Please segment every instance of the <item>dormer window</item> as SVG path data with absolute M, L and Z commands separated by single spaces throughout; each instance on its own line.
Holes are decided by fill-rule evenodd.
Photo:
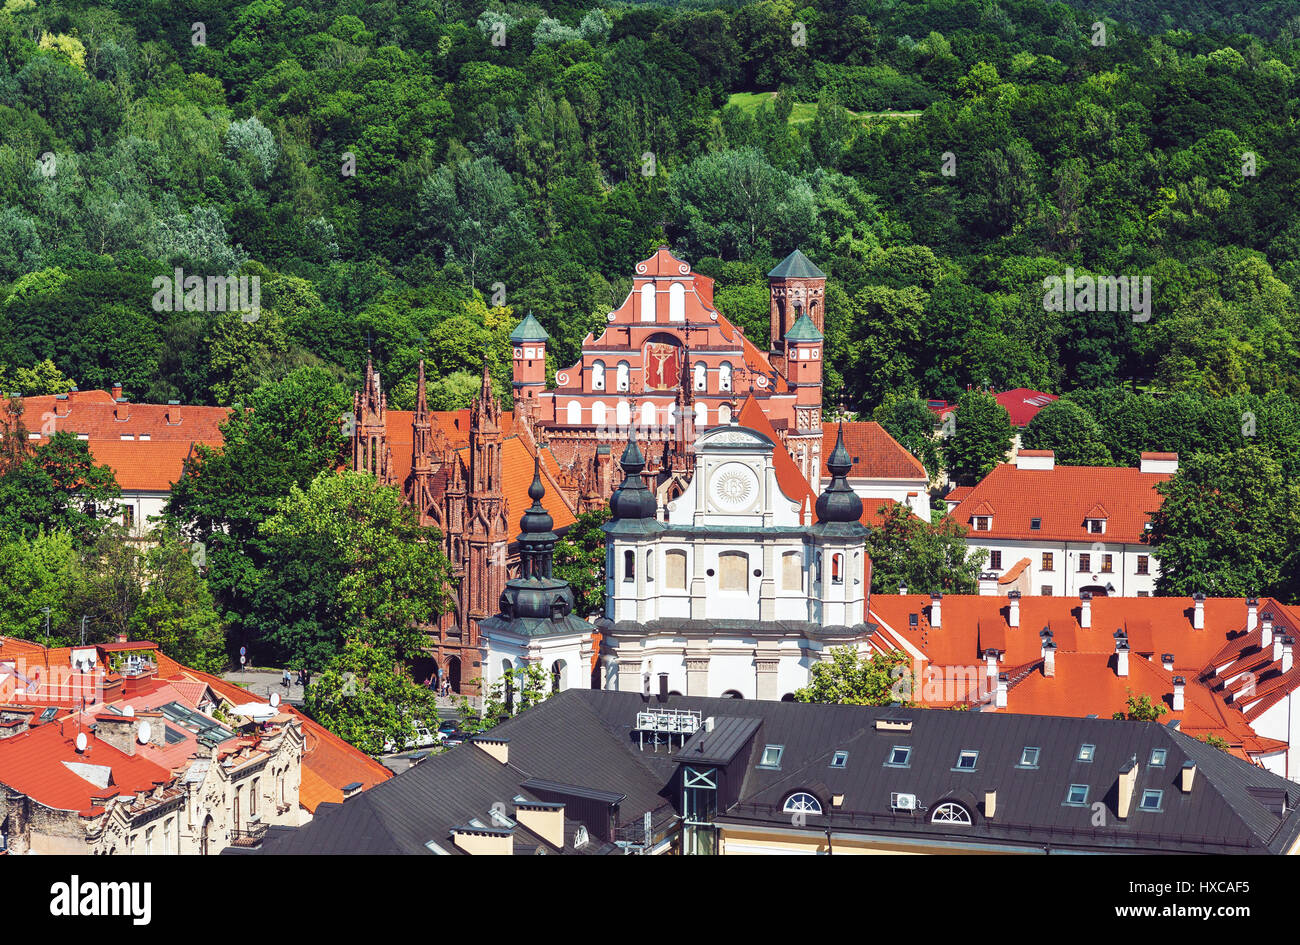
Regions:
M 975 516 L 973 519 L 973 527 L 975 531 L 989 531 L 991 528 L 991 516 Z
M 1106 519 L 1090 518 L 1086 520 L 1087 529 L 1090 534 L 1105 534 Z
M 1030 530 L 1041 530 L 1041 524 L 1042 520 L 1038 517 L 1033 517 L 1035 518 L 1031 518 L 1030 525 Z

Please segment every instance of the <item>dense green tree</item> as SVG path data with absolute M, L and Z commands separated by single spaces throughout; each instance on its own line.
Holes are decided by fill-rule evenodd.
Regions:
M 944 425 L 945 438 L 941 449 L 944 463 L 950 477 L 961 484 L 974 484 L 988 474 L 997 465 L 1004 462 L 1012 444 L 1013 434 L 1008 413 L 990 393 L 974 390 L 963 393 L 957 402 L 956 411 Z
M 122 495 L 111 468 L 95 463 L 85 442 L 66 432 L 54 432 L 16 464 L 0 472 L 0 535 L 34 537 L 42 531 L 68 531 L 79 542 L 91 542 L 117 513 L 117 499 Z
M 864 658 L 852 647 L 838 647 L 831 650 L 832 659 L 814 664 L 809 685 L 794 692 L 795 699 L 801 702 L 875 706 L 888 705 L 898 702 L 910 705 L 910 669 L 907 656 L 899 650 L 888 654 L 876 653 Z
M 1208 595 L 1240 597 L 1274 595 L 1293 600 L 1300 587 L 1300 513 L 1300 484 L 1283 476 L 1280 464 L 1253 445 L 1219 456 L 1202 453 L 1181 457 L 1179 471 L 1171 480 L 1156 486 L 1164 501 L 1151 517 L 1152 527 L 1148 537 L 1162 568 L 1157 583 L 1158 594 L 1185 595 L 1200 592 Z
M 1056 462 L 1062 465 L 1111 466 L 1112 458 L 1104 441 L 1105 437 L 1097 421 L 1081 407 L 1069 400 L 1060 400 L 1047 405 L 1038 412 L 1023 431 L 1021 447 L 1028 449 L 1049 449 L 1054 451 Z
M 575 610 L 581 615 L 599 614 L 603 612 L 605 600 L 605 587 L 606 537 L 601 527 L 610 518 L 609 508 L 603 507 L 597 510 L 581 513 L 555 546 L 553 563 L 555 576 L 569 582 L 575 597 Z
M 966 530 L 947 518 L 937 525 L 924 522 L 902 504 L 883 505 L 879 517 L 880 521 L 870 527 L 867 549 L 872 562 L 872 591 L 879 593 L 896 593 L 900 586 L 906 586 L 910 593 L 947 593 L 970 594 L 977 592 L 978 578 L 988 553 L 983 550 L 969 550 L 965 541 Z

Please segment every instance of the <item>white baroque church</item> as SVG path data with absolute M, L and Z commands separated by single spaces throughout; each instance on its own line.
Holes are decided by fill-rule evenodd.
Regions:
M 841 434 L 827 464 L 833 478 L 815 503 L 816 522 L 808 523 L 806 505 L 781 490 L 773 452 L 781 447 L 761 432 L 734 424 L 711 429 L 696 438 L 694 475 L 682 494 L 660 508 L 641 476 L 646 462 L 633 439 L 622 455 L 623 482 L 610 500 L 612 518 L 607 524 L 606 609 L 596 626 L 600 632 L 598 682 L 603 689 L 776 700 L 793 698 L 793 691 L 809 684 L 812 666 L 829 657 L 829 648 L 850 645 L 868 651 L 866 620 L 871 575 L 861 501 L 846 481 L 852 463 Z

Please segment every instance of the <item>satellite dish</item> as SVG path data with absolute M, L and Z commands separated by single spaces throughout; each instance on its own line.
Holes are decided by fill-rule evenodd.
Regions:
M 78 732 L 75 743 L 78 752 L 85 752 L 87 745 L 87 738 L 84 732 Z
M 143 745 L 149 743 L 152 732 L 151 724 L 147 719 L 140 724 L 137 735 L 139 743 Z
M 134 717 L 135 713 L 134 708 L 128 705 L 124 707 L 123 714 L 127 717 Z
M 280 695 L 277 693 L 272 693 L 270 697 L 270 705 L 273 707 L 277 707 L 280 703 Z

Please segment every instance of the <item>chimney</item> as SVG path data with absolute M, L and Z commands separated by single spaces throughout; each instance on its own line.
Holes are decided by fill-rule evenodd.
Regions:
M 1294 638 L 1290 636 L 1285 636 L 1282 640 L 1281 671 L 1285 674 L 1291 671 L 1293 664 L 1293 654 Z
M 180 402 L 176 400 L 169 400 L 165 420 L 168 425 L 179 425 L 181 421 Z
M 906 584 L 900 584 L 898 588 L 898 593 L 901 597 L 908 593 L 908 589 Z
M 1261 650 L 1266 650 L 1272 646 L 1272 632 L 1273 616 L 1272 612 L 1264 612 L 1261 617 L 1261 627 L 1260 646 Z
M 130 414 L 130 403 L 124 398 L 118 397 L 115 402 L 114 419 L 120 423 L 129 420 Z
M 996 790 L 987 790 L 985 794 L 984 815 L 986 819 L 993 820 L 996 815 Z
M 998 651 L 991 649 L 985 649 L 986 669 L 986 676 L 995 678 L 998 674 Z
M 1122 819 L 1126 819 L 1130 811 L 1135 791 L 1139 768 L 1135 755 L 1120 769 L 1118 783 L 1117 806 L 1118 816 Z
M 1013 590 L 1008 593 L 1009 607 L 1009 626 L 1013 628 L 1018 628 L 1020 624 L 1020 604 L 1021 592 L 1017 590 Z
M 344 801 L 362 792 L 363 782 L 352 782 L 344 786 L 341 789 Z
M 1084 629 L 1091 627 L 1091 604 L 1092 592 L 1086 590 L 1081 592 L 1080 598 L 1081 600 L 1080 625 Z
M 1161 659 L 1162 665 L 1165 670 L 1171 672 L 1174 668 L 1174 655 L 1171 653 L 1163 653 Z
M 1174 676 L 1173 682 L 1172 708 L 1174 712 L 1181 712 L 1185 710 L 1185 678 L 1182 676 Z
M 55 414 L 56 418 L 66 418 L 70 415 L 71 407 L 69 395 L 66 393 L 56 395 L 55 402 Z
M 1054 450 L 1030 450 L 1020 449 L 1017 454 L 1015 461 L 1017 470 L 1040 470 L 1049 471 L 1054 469 Z
M 120 716 L 113 714 L 101 714 L 95 716 L 95 735 L 98 739 L 131 756 L 135 755 L 137 719 L 132 716 Z
M 1273 633 L 1272 660 L 1277 661 L 1282 659 L 1283 654 L 1285 637 L 1280 628 Z
M 1253 597 L 1247 599 L 1247 619 L 1246 628 L 1247 632 L 1254 630 L 1258 624 L 1258 599 Z
M 495 738 L 484 735 L 477 735 L 472 738 L 472 743 L 503 765 L 508 764 L 509 751 L 508 747 L 509 739 Z
M 123 397 L 123 389 L 120 382 L 114 382 L 111 387 L 112 400 L 117 401 Z
M 1125 638 L 1116 639 L 1115 649 L 1116 659 L 1116 674 L 1120 677 L 1128 677 L 1129 673 L 1129 666 L 1128 662 L 1129 654 L 1129 647 Z
M 1182 793 L 1190 793 L 1192 789 L 1196 772 L 1196 766 L 1194 761 L 1189 760 L 1184 762 L 1181 771 L 1181 781 L 1180 785 Z
M 561 803 L 539 803 L 516 801 L 515 819 L 527 829 L 534 833 L 553 846 L 563 848 L 565 844 L 565 831 L 564 824 L 565 806 Z
M 1193 629 L 1204 629 L 1204 610 L 1205 594 L 1198 592 L 1193 595 L 1194 608 L 1193 621 Z
M 930 622 L 932 627 L 937 628 L 941 628 L 941 613 L 942 593 L 931 593 L 931 611 Z
M 1144 452 L 1140 454 L 1140 461 L 1139 472 L 1145 474 L 1162 474 L 1173 475 L 1178 472 L 1179 458 L 1177 453 Z
M 1009 677 L 1007 673 L 1000 673 L 997 678 L 997 684 L 995 698 L 995 707 L 1001 709 L 1007 708 L 1008 687 Z
M 1046 677 L 1054 677 L 1055 673 L 1055 657 L 1056 647 L 1055 643 L 1049 640 L 1044 646 L 1043 653 L 1043 675 Z

